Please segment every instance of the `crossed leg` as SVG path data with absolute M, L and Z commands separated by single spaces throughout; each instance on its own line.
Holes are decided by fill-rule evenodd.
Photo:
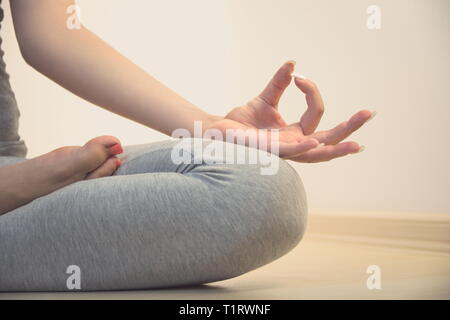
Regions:
M 275 175 L 260 175 L 260 164 L 174 164 L 170 157 L 175 141 L 165 141 L 156 143 L 126 148 L 122 158 L 123 163 L 113 176 L 76 182 L 37 199 L 0 217 L 0 291 L 66 291 L 67 267 L 75 264 L 81 269 L 81 290 L 109 290 L 153 288 L 197 284 L 223 280 L 240 275 L 270 262 L 285 254 L 299 243 L 304 231 L 307 210 L 305 193 L 300 179 L 295 171 L 287 162 L 280 160 L 279 169 Z

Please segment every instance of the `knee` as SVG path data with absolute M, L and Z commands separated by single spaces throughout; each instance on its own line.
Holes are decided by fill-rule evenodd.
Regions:
M 301 180 L 296 170 L 289 165 L 286 161 L 280 159 L 279 168 L 276 174 L 263 176 L 254 177 L 255 182 L 259 184 L 258 193 L 254 194 L 255 200 L 262 204 L 260 214 L 257 220 L 264 228 L 260 229 L 262 239 L 266 245 L 264 249 L 270 252 L 267 256 L 267 262 L 277 259 L 295 247 L 301 240 L 305 231 L 307 214 L 307 205 L 306 194 Z
M 273 209 L 273 214 L 275 214 L 275 219 L 279 224 L 279 228 L 273 231 L 278 231 L 283 236 L 284 248 L 288 251 L 296 246 L 302 238 L 305 232 L 307 216 L 308 211 L 306 193 L 300 177 L 297 172 L 288 162 L 281 160 L 278 174 L 272 177 L 270 183 L 270 193 L 271 197 L 269 198 L 272 203 Z M 276 188 L 277 192 L 273 192 Z
M 222 264 L 231 268 L 226 272 L 227 278 L 234 277 L 255 269 L 279 258 L 293 249 L 301 240 L 305 231 L 307 215 L 307 206 L 305 190 L 298 174 L 286 161 L 280 160 L 279 169 L 275 175 L 261 175 L 258 166 L 244 166 L 237 175 L 234 192 L 235 199 L 239 199 L 241 204 L 239 213 L 235 239 L 239 239 L 234 243 L 233 250 L 229 251 L 227 257 L 228 263 Z

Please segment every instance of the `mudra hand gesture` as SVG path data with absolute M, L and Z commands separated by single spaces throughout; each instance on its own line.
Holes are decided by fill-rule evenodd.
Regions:
M 289 60 L 279 69 L 263 91 L 245 105 L 233 109 L 223 118 L 213 123 L 209 128 L 219 129 L 223 134 L 228 129 L 258 130 L 263 129 L 279 129 L 279 157 L 299 162 L 317 162 L 328 161 L 335 158 L 362 151 L 363 147 L 352 141 L 342 142 L 376 114 L 367 110 L 362 110 L 353 115 L 350 119 L 341 123 L 332 129 L 321 131 L 316 131 L 324 111 L 324 106 L 321 96 L 317 87 L 312 81 L 293 74 L 295 62 Z M 283 93 L 291 82 L 293 77 L 296 85 L 306 97 L 307 109 L 301 117 L 299 122 L 287 124 L 278 111 L 278 103 Z

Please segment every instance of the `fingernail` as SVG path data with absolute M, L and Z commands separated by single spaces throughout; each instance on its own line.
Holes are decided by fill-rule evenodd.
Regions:
M 121 144 L 117 144 L 113 145 L 113 146 L 109 148 L 112 154 L 114 155 L 121 154 L 123 152 L 123 148 L 122 148 Z
M 360 153 L 364 151 L 365 150 L 365 146 L 363 145 L 361 145 L 358 151 L 354 153 L 357 154 L 355 153 Z
M 296 61 L 292 60 L 289 60 L 288 63 L 290 63 L 294 65 L 295 66 L 296 65 Z
M 299 79 L 304 80 L 306 79 L 306 77 L 302 75 L 294 73 L 293 72 L 292 76 Z
M 377 115 L 377 111 L 373 111 L 370 117 L 366 122 L 366 123 L 370 121 L 372 119 Z

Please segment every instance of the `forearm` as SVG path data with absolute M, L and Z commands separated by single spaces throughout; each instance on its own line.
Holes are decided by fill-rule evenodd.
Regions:
M 28 27 L 16 24 L 19 41 L 24 57 L 28 63 L 40 72 L 75 94 L 88 101 L 103 108 L 169 135 L 177 128 L 185 128 L 192 132 L 195 119 L 205 122 L 204 128 L 217 118 L 200 109 L 145 72 L 94 34 L 85 28 L 70 30 L 66 25 L 65 5 L 61 4 L 57 5 L 51 5 L 61 7 L 55 12 L 49 12 L 41 16 L 37 25 L 39 30 L 28 31 L 19 29 Z

